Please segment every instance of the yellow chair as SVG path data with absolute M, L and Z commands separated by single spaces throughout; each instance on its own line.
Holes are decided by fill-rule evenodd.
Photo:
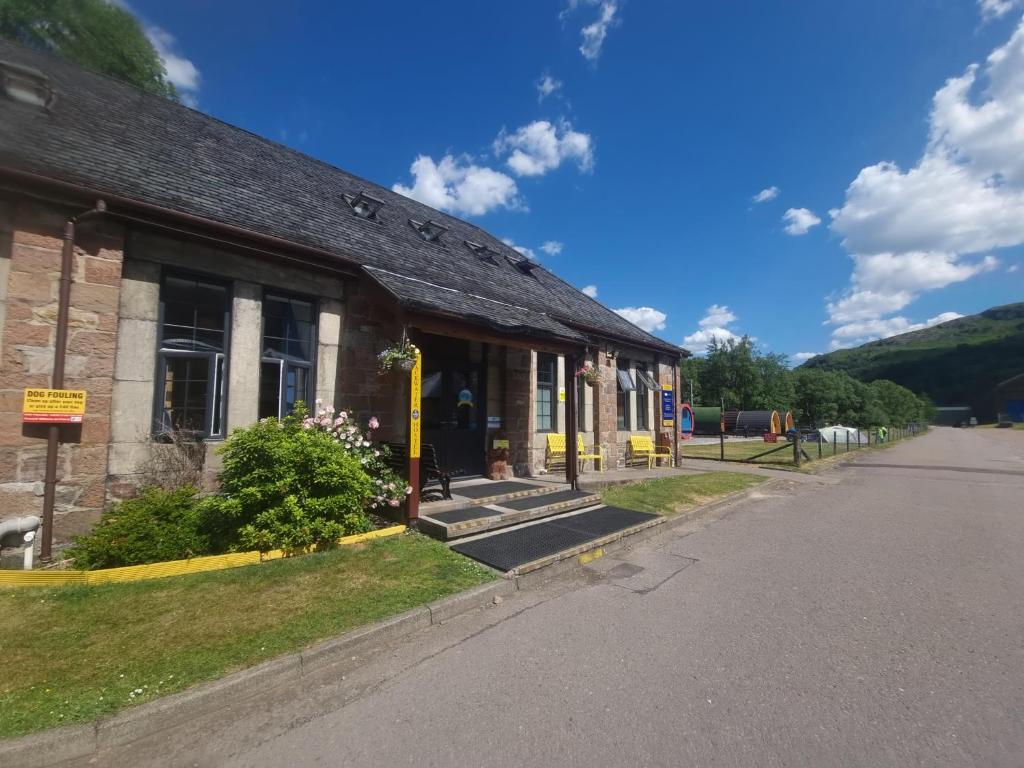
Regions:
M 566 436 L 562 434 L 551 433 L 547 435 L 547 443 L 545 459 L 545 468 L 549 470 L 556 465 L 560 464 L 564 465 L 566 458 Z
M 604 470 L 604 463 L 603 447 L 596 443 L 592 448 L 590 453 L 587 453 L 582 434 L 577 433 L 577 447 L 578 459 L 582 465 L 588 460 L 593 461 L 595 468 L 602 473 Z
M 642 460 L 646 459 L 649 469 L 655 466 L 656 459 L 663 458 L 667 458 L 671 460 L 672 456 L 671 448 L 655 446 L 650 436 L 630 436 L 629 441 L 630 455 L 633 460 Z

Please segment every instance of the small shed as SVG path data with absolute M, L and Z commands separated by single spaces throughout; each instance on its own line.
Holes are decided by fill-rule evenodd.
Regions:
M 995 390 L 996 410 L 1000 420 L 1007 420 L 1018 423 L 1024 423 L 1024 372 L 1006 380 L 996 385 Z
M 970 406 L 944 406 L 936 408 L 935 426 L 965 426 L 969 425 L 973 412 Z
M 740 411 L 736 420 L 735 432 L 747 435 L 755 435 L 768 433 L 777 435 L 781 433 L 781 426 L 779 414 L 776 410 L 766 410 L 762 411 Z
M 694 415 L 694 433 L 698 435 L 717 435 L 725 431 L 725 425 L 722 408 L 718 407 L 702 407 L 698 406 L 693 409 Z

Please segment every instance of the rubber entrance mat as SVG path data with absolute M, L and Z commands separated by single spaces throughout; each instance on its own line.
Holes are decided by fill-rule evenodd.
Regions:
M 509 509 L 520 511 L 543 507 L 585 497 L 593 496 L 593 494 L 575 490 L 564 490 L 559 492 L 527 497 L 501 502 L 499 506 Z
M 539 486 L 526 483 L 507 481 L 498 481 L 464 486 L 452 487 L 451 491 L 453 495 L 476 499 L 530 490 L 537 490 Z
M 432 514 L 426 513 L 423 515 L 445 524 L 452 524 L 477 519 L 495 516 L 500 516 L 501 513 L 486 507 L 478 506 Z
M 603 507 L 597 509 L 489 536 L 455 545 L 451 549 L 501 571 L 508 571 L 525 564 L 602 537 L 611 533 L 629 528 L 659 517 L 656 515 L 613 507 Z

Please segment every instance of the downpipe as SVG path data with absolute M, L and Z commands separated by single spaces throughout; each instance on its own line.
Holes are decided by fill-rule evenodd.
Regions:
M 24 559 L 23 566 L 25 570 L 31 570 L 33 566 L 34 546 L 34 540 L 41 523 L 40 517 L 35 516 L 25 516 L 16 518 L 0 521 L 0 547 L 24 545 Z
M 64 380 L 72 279 L 74 247 L 77 224 L 89 218 L 106 213 L 106 203 L 100 198 L 93 208 L 68 218 L 64 227 L 59 286 L 58 309 L 52 382 L 52 389 L 63 389 Z M 42 528 L 42 538 L 40 546 L 40 559 L 47 563 L 52 558 L 53 522 L 57 476 L 57 463 L 60 438 L 60 425 L 52 424 L 47 429 L 47 448 L 44 481 Z

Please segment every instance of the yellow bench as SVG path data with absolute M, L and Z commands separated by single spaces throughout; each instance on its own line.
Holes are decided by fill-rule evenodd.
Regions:
M 582 466 L 588 459 L 594 462 L 594 468 L 602 472 L 604 471 L 604 458 L 602 446 L 596 444 L 591 448 L 591 452 L 587 453 L 582 434 L 577 433 L 578 458 Z
M 566 455 L 566 436 L 563 434 L 551 433 L 547 435 L 547 442 L 545 458 L 545 468 L 549 470 L 555 466 L 560 464 L 564 466 Z
M 649 468 L 655 466 L 656 459 L 666 458 L 671 460 L 672 456 L 671 448 L 655 446 L 651 437 L 647 436 L 630 436 L 629 441 L 630 457 L 633 461 L 646 460 Z
M 559 465 L 563 466 L 566 459 L 566 435 L 562 434 L 552 433 L 547 435 L 545 459 L 545 468 L 549 470 Z M 577 460 L 583 462 L 589 460 L 593 461 L 596 468 L 603 472 L 604 468 L 604 459 L 603 452 L 600 446 L 594 446 L 588 454 L 585 446 L 582 435 L 577 433 Z

